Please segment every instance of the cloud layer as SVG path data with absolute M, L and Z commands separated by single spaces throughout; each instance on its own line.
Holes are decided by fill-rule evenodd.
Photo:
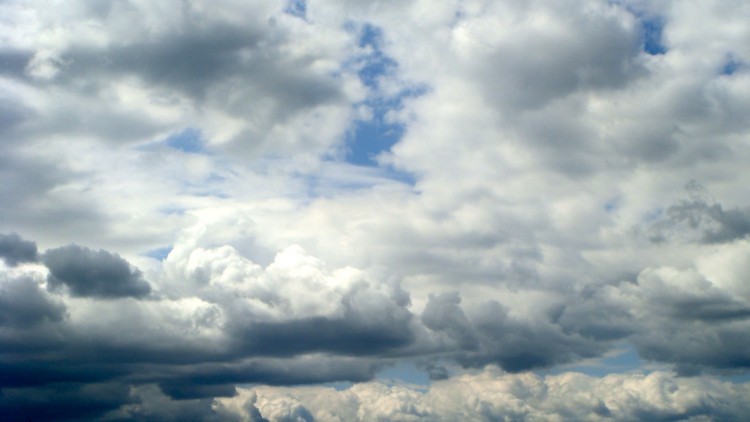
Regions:
M 427 391 L 407 385 L 390 385 L 379 383 L 361 384 L 347 390 L 301 388 L 285 389 L 265 387 L 254 389 L 241 389 L 237 397 L 219 400 L 217 411 L 246 420 L 257 420 L 258 413 L 267 420 L 328 420 L 332 421 L 361 420 L 445 421 L 456 420 L 577 420 L 581 421 L 674 420 L 739 420 L 750 411 L 746 403 L 747 387 L 724 383 L 711 379 L 704 380 L 677 378 L 661 372 L 644 375 L 618 374 L 598 379 L 575 373 L 543 377 L 532 375 L 507 375 L 492 369 L 473 375 L 467 375 L 434 383 Z
M 179 420 L 188 417 L 222 420 L 527 420 L 739 419 L 748 414 L 746 376 L 750 367 L 750 190 L 749 186 L 750 10 L 741 2 L 535 1 L 243 1 L 93 2 L 80 0 L 60 5 L 34 1 L 0 3 L 0 278 L 0 414 L 35 419 Z M 433 381 L 421 387 L 372 380 L 411 364 Z M 622 350 L 631 350 L 639 362 L 625 372 L 609 362 Z M 323 384 L 331 382 L 355 383 L 339 391 Z

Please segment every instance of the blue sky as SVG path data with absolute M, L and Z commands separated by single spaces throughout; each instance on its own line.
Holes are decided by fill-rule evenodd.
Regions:
M 369 91 L 369 97 L 356 106 L 365 106 L 369 112 L 368 118 L 355 121 L 352 128 L 347 132 L 346 140 L 346 161 L 354 165 L 377 166 L 377 156 L 387 151 L 401 139 L 405 128 L 404 124 L 396 121 L 387 114 L 398 110 L 403 106 L 403 100 L 420 94 L 412 90 L 406 90 L 390 96 L 384 95 L 380 87 L 381 81 L 388 78 L 390 74 L 397 73 L 398 64 L 386 55 L 381 46 L 384 42 L 382 30 L 369 24 L 364 24 L 354 30 L 359 33 L 358 47 L 368 50 L 367 54 L 362 58 L 357 74 L 362 83 Z

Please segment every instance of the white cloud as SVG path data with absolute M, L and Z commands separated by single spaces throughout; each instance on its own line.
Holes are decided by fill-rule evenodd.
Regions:
M 678 378 L 663 372 L 655 372 L 648 374 L 619 374 L 596 379 L 579 373 L 566 373 L 541 377 L 533 374 L 511 375 L 489 369 L 476 374 L 461 376 L 438 382 L 426 388 L 404 385 L 388 385 L 380 383 L 359 384 L 344 390 L 322 387 L 277 388 L 263 387 L 240 389 L 237 397 L 219 400 L 218 407 L 248 420 L 246 411 L 242 407 L 242 403 L 254 403 L 261 415 L 271 421 L 292 420 L 351 420 L 370 421 L 385 420 L 424 421 L 521 419 L 526 420 L 608 420 L 621 421 L 638 419 L 661 420 L 684 418 L 693 420 L 740 419 L 749 410 L 745 401 L 748 386 L 731 384 L 713 379 Z

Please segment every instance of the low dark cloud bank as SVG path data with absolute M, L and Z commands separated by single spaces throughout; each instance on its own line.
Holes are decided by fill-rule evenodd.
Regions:
M 222 324 L 213 319 L 194 319 L 199 313 L 171 315 L 169 309 L 179 298 L 169 299 L 155 292 L 139 270 L 117 254 L 70 244 L 38 253 L 34 243 L 15 235 L 4 235 L 6 255 L 13 257 L 1 276 L 0 305 L 0 372 L 3 392 L 0 408 L 3 414 L 18 417 L 32 415 L 39 420 L 98 417 L 126 406 L 137 406 L 131 389 L 155 386 L 165 398 L 164 406 L 201 407 L 200 400 L 235 396 L 238 384 L 288 385 L 313 384 L 335 381 L 367 382 L 395 356 L 419 360 L 436 381 L 450 376 L 437 359 L 452 361 L 470 369 L 494 365 L 513 373 L 600 356 L 624 338 L 633 342 L 643 358 L 674 365 L 675 370 L 683 374 L 750 369 L 749 307 L 716 287 L 710 287 L 696 272 L 676 274 L 687 281 L 677 286 L 667 270 L 645 271 L 636 281 L 605 286 L 570 300 L 567 306 L 552 307 L 530 319 L 512 315 L 507 308 L 492 299 L 473 309 L 463 309 L 461 296 L 456 292 L 431 295 L 422 313 L 416 319 L 404 306 L 408 304 L 399 290 L 391 297 L 356 289 L 341 299 L 342 316 L 290 317 L 271 322 L 248 319 L 251 303 L 217 294 L 210 304 L 221 314 L 235 316 Z M 32 270 L 20 276 L 13 268 L 36 260 L 47 268 L 47 278 Z

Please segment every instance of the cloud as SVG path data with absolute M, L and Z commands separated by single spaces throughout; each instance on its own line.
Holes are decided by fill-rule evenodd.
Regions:
M 132 297 L 145 297 L 152 291 L 150 285 L 143 279 L 140 271 L 131 267 L 129 263 L 117 255 L 103 250 L 96 251 L 76 245 L 69 245 L 58 248 L 47 250 L 42 257 L 43 262 L 50 270 L 48 281 L 52 290 L 66 285 L 72 295 L 105 298 Z
M 153 385 L 170 399 L 194 400 L 196 408 L 206 404 L 202 400 L 234 395 L 236 384 L 261 383 L 274 385 L 307 384 L 335 381 L 363 381 L 371 379 L 382 364 L 378 357 L 409 346 L 414 340 L 412 317 L 401 298 L 392 299 L 389 286 L 373 286 L 354 268 L 332 271 L 296 246 L 279 253 L 274 261 L 264 269 L 237 254 L 230 246 L 215 251 L 195 249 L 192 264 L 178 260 L 185 247 L 177 246 L 167 260 L 174 265 L 185 265 L 198 276 L 172 280 L 156 279 L 164 290 L 158 295 L 143 278 L 142 273 L 116 254 L 73 245 L 49 249 L 40 255 L 43 266 L 20 267 L 17 274 L 4 269 L 0 299 L 6 312 L 0 312 L 5 357 L 0 364 L 4 390 L 13 392 L 2 406 L 12 415 L 32 414 L 45 419 L 46 415 L 31 411 L 36 404 L 45 403 L 51 407 L 63 405 L 45 398 L 57 386 L 66 385 L 75 390 L 101 384 L 112 386 L 112 392 L 132 387 Z M 80 401 L 81 410 L 70 409 L 71 415 L 88 418 L 133 402 L 137 396 L 117 394 L 87 410 L 88 400 Z M 291 312 L 256 318 L 254 306 L 270 299 Z M 299 286 L 268 299 L 260 288 L 270 281 Z M 170 292 L 171 283 L 191 284 L 194 289 L 170 300 L 162 294 Z M 310 302 L 302 296 L 313 287 L 336 301 L 325 304 L 312 297 Z M 232 278 L 241 265 L 257 279 Z M 202 264 L 213 265 L 213 270 L 203 272 Z M 137 407 L 130 408 L 134 415 L 140 414 Z M 223 252 L 225 261 L 216 259 Z M 211 257 L 202 263 L 199 257 Z M 180 405 L 171 409 L 179 413 Z
M 629 284 L 623 287 L 620 293 L 635 315 L 639 315 L 639 326 L 633 340 L 643 357 L 675 364 L 678 370 L 685 373 L 695 373 L 706 369 L 744 371 L 750 366 L 750 356 L 745 352 L 749 338 L 745 333 L 750 325 L 750 302 L 728 286 L 721 286 L 694 270 L 679 271 L 672 268 L 649 269 L 640 274 L 636 284 Z
M 105 412 L 119 407 L 128 397 L 128 388 L 120 384 L 88 384 L 84 385 L 68 384 L 59 384 L 54 386 L 33 390 L 3 388 L 3 394 L 0 398 L 0 409 L 5 417 L 22 420 L 30 418 L 41 420 L 61 420 L 94 419 L 100 416 Z
M 284 13 L 282 4 L 260 0 L 246 5 L 227 1 L 211 9 L 176 1 L 159 8 L 132 2 L 96 8 L 83 1 L 71 5 L 63 16 L 38 10 L 38 5 L 8 5 L 5 11 L 16 19 L 29 19 L 27 38 L 16 42 L 13 64 L 7 71 L 17 85 L 32 93 L 32 98 L 17 101 L 36 116 L 17 135 L 23 138 L 65 133 L 77 137 L 89 136 L 120 142 L 152 140 L 168 131 L 181 130 L 191 120 L 198 120 L 214 146 L 230 144 L 235 152 L 255 154 L 259 151 L 284 151 L 292 153 L 298 148 L 318 154 L 329 147 L 337 133 L 345 129 L 349 96 L 358 96 L 357 82 L 339 63 L 347 51 L 348 34 L 338 30 L 319 35 L 303 20 Z M 303 130 L 313 119 L 323 119 L 332 126 L 330 131 L 320 129 L 312 136 Z M 54 90 L 59 97 L 53 102 L 45 100 L 39 90 Z M 43 28 L 58 27 L 58 32 L 45 37 Z M 83 24 L 89 18 L 92 25 Z
M 37 248 L 34 242 L 24 240 L 14 232 L 8 235 L 0 234 L 0 257 L 3 258 L 8 265 L 13 266 L 25 262 L 35 262 L 38 258 Z
M 326 387 L 280 388 L 261 387 L 241 390 L 237 397 L 220 400 L 218 408 L 242 416 L 247 414 L 241 404 L 250 403 L 259 410 L 260 414 L 272 421 L 291 420 L 351 420 L 385 420 L 443 421 L 460 419 L 503 420 L 507 419 L 544 420 L 608 420 L 621 421 L 638 419 L 669 420 L 688 418 L 724 419 L 740 419 L 749 410 L 744 399 L 748 387 L 709 379 L 679 378 L 664 372 L 654 372 L 650 374 L 618 374 L 599 379 L 576 373 L 542 376 L 527 374 L 511 375 L 489 369 L 482 372 L 437 382 L 427 389 L 419 389 L 406 385 L 387 385 L 380 383 L 366 383 L 342 391 Z
M 314 352 L 331 352 L 357 355 L 377 353 L 409 344 L 413 336 L 408 327 L 409 314 L 405 312 L 391 320 L 371 322 L 349 310 L 342 318 L 333 319 L 321 317 L 314 317 L 277 323 L 258 323 L 244 329 L 238 328 L 236 333 L 244 338 L 244 347 L 249 353 L 275 356 Z M 365 317 L 369 319 L 378 314 L 372 314 Z
M 744 238 L 750 233 L 750 209 L 738 208 L 725 209 L 721 204 L 710 201 L 704 187 L 692 180 L 685 186 L 691 199 L 684 199 L 675 204 L 668 207 L 664 213 L 664 218 L 657 222 L 653 227 L 655 234 L 651 237 L 656 241 L 663 241 L 670 237 L 681 236 L 693 232 L 698 235 L 695 241 L 707 243 L 722 243 Z M 688 226 L 684 228 L 677 228 L 680 226 Z

